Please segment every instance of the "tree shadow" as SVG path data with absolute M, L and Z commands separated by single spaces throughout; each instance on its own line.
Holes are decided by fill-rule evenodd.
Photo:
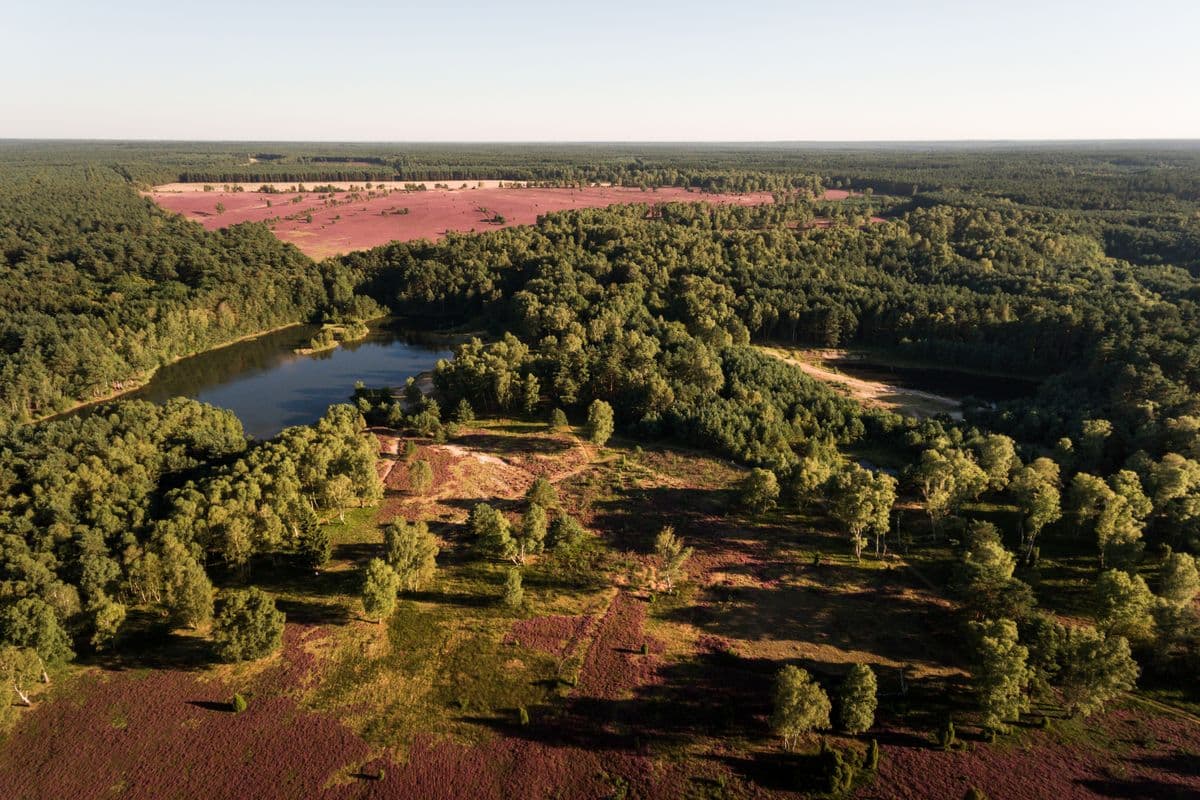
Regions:
M 537 454 L 553 455 L 571 449 L 572 444 L 561 439 L 539 436 L 530 436 L 528 431 L 522 431 L 526 435 L 516 436 L 482 433 L 466 433 L 455 437 L 454 441 L 456 445 L 480 452 L 504 455 Z
M 201 700 L 189 700 L 187 705 L 210 711 L 224 713 L 233 713 L 233 710 L 229 702 Z
M 1076 784 L 1099 796 L 1113 798 L 1122 798 L 1128 800 L 1194 800 L 1197 795 L 1195 787 L 1177 783 L 1171 783 L 1147 778 L 1135 779 L 1123 779 L 1112 777 L 1100 779 L 1085 779 L 1076 781 Z
M 332 603 L 323 603 L 304 600 L 297 600 L 280 598 L 276 600 L 276 607 L 285 614 L 288 622 L 309 625 L 341 625 L 350 621 L 351 617 L 343 605 Z

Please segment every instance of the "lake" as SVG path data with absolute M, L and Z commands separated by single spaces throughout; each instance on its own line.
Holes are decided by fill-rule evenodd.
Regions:
M 273 437 L 285 427 L 312 423 L 322 416 L 329 405 L 348 401 L 358 380 L 371 387 L 402 386 L 406 378 L 432 369 L 438 360 L 452 356 L 447 345 L 422 343 L 418 334 L 391 327 L 387 320 L 373 325 L 367 338 L 315 354 L 299 356 L 293 349 L 306 346 L 320 326 L 306 325 L 296 326 L 183 359 L 159 369 L 148 384 L 124 397 L 163 402 L 172 397 L 185 396 L 235 412 L 248 434 L 261 439 Z

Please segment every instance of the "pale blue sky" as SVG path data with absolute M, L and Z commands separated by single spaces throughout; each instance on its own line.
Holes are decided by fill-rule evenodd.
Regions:
M 7 0 L 0 22 L 0 137 L 423 141 L 564 140 L 845 140 L 1111 138 L 1200 138 L 1200 0 L 944 2 L 930 0 L 745 2 L 544 2 L 540 0 L 369 2 L 358 0 L 83 2 Z

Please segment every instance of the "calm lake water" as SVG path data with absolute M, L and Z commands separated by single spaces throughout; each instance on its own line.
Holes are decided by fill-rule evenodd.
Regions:
M 368 338 L 316 354 L 298 356 L 293 349 L 307 346 L 318 326 L 298 326 L 190 357 L 160 369 L 148 384 L 127 397 L 163 402 L 174 396 L 186 396 L 233 411 L 242 422 L 247 434 L 260 438 L 271 438 L 287 426 L 312 423 L 321 417 L 330 405 L 348 401 L 358 380 L 371 387 L 402 386 L 406 378 L 431 369 L 440 358 L 450 358 L 451 352 L 446 346 L 421 344 L 415 334 L 391 328 L 386 323 L 372 326 Z

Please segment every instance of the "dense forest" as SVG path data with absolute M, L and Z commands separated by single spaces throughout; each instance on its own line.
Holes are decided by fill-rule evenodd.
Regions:
M 179 628 L 213 628 L 213 648 L 227 661 L 277 650 L 283 621 L 254 579 L 284 563 L 317 570 L 331 558 L 326 522 L 383 498 L 374 431 L 444 443 L 477 417 L 579 423 L 588 441 L 669 442 L 721 456 L 744 474 L 734 515 L 810 515 L 837 528 L 855 561 L 930 546 L 939 554 L 938 588 L 955 599 L 971 664 L 975 720 L 994 737 L 1039 700 L 1079 715 L 1096 713 L 1137 682 L 1190 680 L 1200 662 L 1197 555 L 1200 551 L 1200 150 L 1168 144 L 958 148 L 610 145 L 544 147 L 330 145 L 2 144 L 0 153 L 0 637 L 10 673 L 36 674 L 76 656 L 122 648 L 129 619 L 152 614 Z M 773 205 L 645 204 L 547 214 L 532 225 L 401 243 L 315 263 L 256 223 L 211 232 L 157 208 L 137 190 L 155 181 L 469 179 L 691 186 L 711 191 L 776 191 Z M 186 399 L 106 403 L 88 414 L 37 420 L 133 386 L 167 361 L 302 319 L 363 319 L 385 308 L 417 327 L 477 332 L 432 372 L 432 390 L 363 385 L 313 425 L 289 428 L 268 442 L 248 439 L 233 414 Z M 911 418 L 861 405 L 758 347 L 775 343 L 827 348 L 862 347 L 927 364 L 1039 380 L 1037 394 L 1007 401 L 967 398 L 963 420 Z M 481 503 L 461 526 L 485 559 L 512 561 L 505 603 L 519 608 L 525 559 L 547 551 L 574 569 L 583 527 L 560 512 L 548 484 L 532 490 L 519 524 Z M 423 519 L 387 527 L 385 554 L 363 570 L 363 607 L 378 622 L 390 614 L 398 592 L 427 582 L 437 550 Z M 780 671 L 771 726 L 788 743 L 821 724 L 804 725 L 814 689 L 793 666 Z M 1053 557 L 1086 560 L 1089 603 L 1064 625 L 1060 598 L 1040 580 Z M 655 544 L 668 595 L 691 552 L 666 529 Z M 418 494 L 435 480 L 431 464 L 413 460 L 407 468 Z M 926 519 L 900 530 L 896 504 L 916 504 Z M 857 190 L 844 204 L 819 200 L 821 187 Z M 986 505 L 1011 509 L 1011 519 L 980 510 Z

